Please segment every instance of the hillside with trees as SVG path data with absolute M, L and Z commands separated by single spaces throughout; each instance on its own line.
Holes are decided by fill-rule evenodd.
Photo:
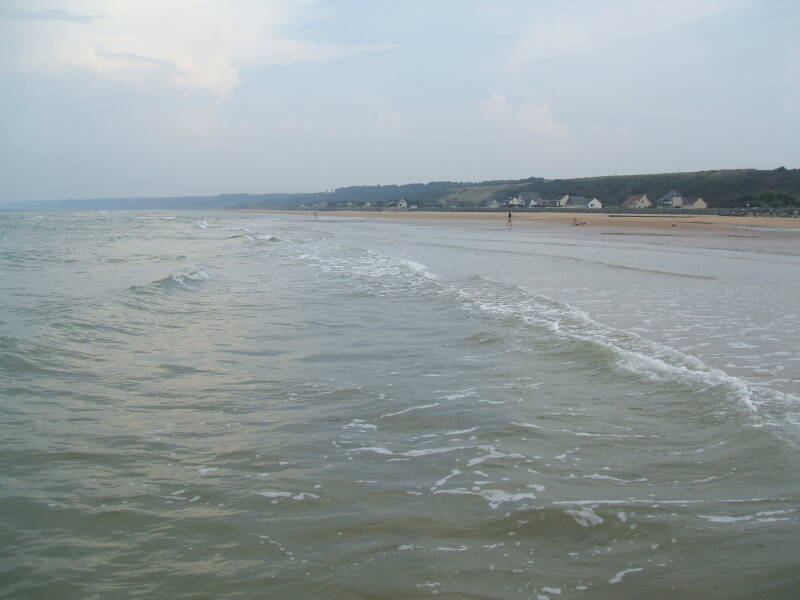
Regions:
M 729 208 L 760 207 L 765 208 L 800 207 L 800 169 L 787 169 L 782 167 L 774 170 L 745 169 L 655 174 L 611 176 L 568 179 L 555 179 L 533 178 L 521 180 L 470 183 L 445 181 L 420 184 L 345 187 L 326 193 L 289 195 L 267 202 L 255 199 L 247 204 L 253 207 L 280 204 L 284 207 L 359 208 L 368 203 L 371 208 L 391 206 L 402 198 L 420 209 L 466 209 L 478 207 L 494 199 L 501 204 L 511 197 L 523 192 L 535 192 L 546 198 L 555 198 L 568 194 L 597 198 L 607 207 L 619 206 L 628 196 L 646 193 L 653 200 L 672 190 L 679 190 L 684 195 L 704 198 L 710 208 Z
M 475 183 L 446 181 L 397 185 L 355 186 L 339 188 L 328 192 L 305 193 L 226 194 L 214 196 L 86 199 L 0 205 L 6 208 L 29 210 L 168 209 L 214 208 L 333 209 L 365 209 L 376 210 L 396 206 L 402 199 L 421 210 L 448 209 L 475 209 L 490 205 L 494 200 L 501 205 L 513 196 L 527 192 L 536 193 L 547 199 L 557 198 L 567 194 L 599 199 L 605 208 L 615 208 L 631 195 L 646 193 L 652 201 L 671 190 L 677 190 L 685 196 L 702 197 L 711 209 L 800 209 L 800 170 L 781 167 L 773 170 L 740 169 L 674 173 L 611 176 L 565 179 L 547 179 L 535 177 L 529 179 L 489 181 Z
M 800 206 L 800 169 L 786 169 L 782 167 L 774 170 L 745 169 L 638 175 L 597 177 L 574 179 L 535 179 L 526 184 L 498 192 L 494 197 L 499 200 L 504 196 L 519 192 L 536 192 L 545 197 L 555 197 L 566 194 L 573 194 L 598 198 L 606 206 L 618 206 L 630 195 L 646 193 L 653 200 L 672 190 L 679 190 L 686 196 L 702 197 L 711 208 L 755 206 L 775 207 L 780 206 Z

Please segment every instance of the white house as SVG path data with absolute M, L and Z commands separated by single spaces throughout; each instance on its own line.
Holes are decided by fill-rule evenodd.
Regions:
M 535 192 L 522 192 L 510 198 L 509 199 L 506 204 L 510 207 L 528 207 L 532 208 L 543 205 L 543 200 L 540 194 Z
M 602 204 L 597 198 L 590 199 L 586 197 L 574 195 L 566 194 L 558 200 L 557 206 L 564 208 L 602 208 Z
M 652 206 L 652 202 L 648 198 L 646 193 L 641 195 L 631 195 L 623 202 L 622 206 L 626 208 L 634 208 L 639 209 L 644 208 L 648 208 Z
M 402 198 L 397 201 L 396 207 L 399 209 L 406 209 L 408 208 L 408 204 L 406 198 Z

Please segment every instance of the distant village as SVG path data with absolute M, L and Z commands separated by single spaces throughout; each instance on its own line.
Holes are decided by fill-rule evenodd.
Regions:
M 584 196 L 568 194 L 553 198 L 544 198 L 541 194 L 533 192 L 523 192 L 511 196 L 503 202 L 493 199 L 485 200 L 474 206 L 485 209 L 539 209 L 543 208 L 562 209 L 602 209 L 605 205 L 597 198 L 589 198 Z M 701 197 L 685 196 L 677 190 L 671 190 L 654 201 L 650 199 L 646 193 L 631 195 L 620 205 L 614 205 L 624 209 L 674 209 L 701 210 L 709 208 L 707 204 Z M 327 208 L 347 208 L 413 210 L 417 209 L 417 205 L 410 202 L 404 197 L 394 201 L 373 203 L 369 201 L 333 203 L 327 205 Z M 302 204 L 297 208 L 323 208 L 317 204 Z M 447 198 L 442 205 L 447 207 Z
M 483 205 L 488 208 L 563 208 L 600 209 L 604 207 L 600 199 L 574 195 L 566 194 L 557 198 L 546 199 L 537 193 L 527 192 L 510 197 L 503 205 L 496 200 L 489 200 Z M 650 200 L 646 193 L 629 196 L 621 205 L 622 208 L 635 209 L 660 208 L 699 210 L 708 208 L 707 203 L 701 198 L 697 197 L 683 196 L 680 192 L 672 190 L 654 201 Z

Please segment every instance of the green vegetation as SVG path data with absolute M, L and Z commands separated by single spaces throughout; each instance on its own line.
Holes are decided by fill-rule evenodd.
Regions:
M 800 197 L 793 197 L 788 194 L 781 192 L 765 192 L 757 195 L 750 194 L 742 196 L 731 202 L 728 206 L 739 208 L 766 208 L 789 207 L 800 207 Z
M 695 196 L 703 198 L 711 208 L 742 207 L 747 205 L 748 199 L 773 194 L 775 203 L 768 206 L 797 206 L 796 202 L 800 197 L 800 169 L 786 169 L 782 167 L 774 170 L 764 170 L 746 169 L 622 176 L 615 176 L 557 180 L 537 179 L 522 187 L 508 191 L 527 191 L 540 193 L 545 197 L 555 197 L 568 193 L 598 198 L 606 206 L 618 206 L 630 195 L 647 193 L 652 202 L 671 190 L 680 190 L 684 196 Z
M 722 208 L 771 208 L 800 206 L 800 169 L 786 169 L 782 167 L 774 170 L 737 169 L 694 172 L 596 177 L 572 179 L 553 179 L 533 178 L 515 181 L 490 181 L 478 183 L 440 182 L 420 184 L 345 187 L 328 193 L 291 195 L 248 203 L 252 207 L 278 204 L 282 207 L 357 208 L 368 202 L 374 209 L 388 206 L 402 198 L 421 209 L 450 208 L 477 208 L 492 200 L 502 203 L 520 192 L 535 192 L 547 199 L 555 198 L 568 194 L 597 198 L 607 207 L 619 206 L 629 195 L 646 193 L 652 202 L 671 190 L 678 190 L 685 196 L 702 197 L 711 209 Z

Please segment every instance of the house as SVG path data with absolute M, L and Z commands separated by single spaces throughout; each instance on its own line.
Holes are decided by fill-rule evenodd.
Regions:
M 595 198 L 591 199 L 586 197 L 567 194 L 558 199 L 558 206 L 564 208 L 602 208 L 602 203 Z
M 681 199 L 683 200 L 681 208 L 685 209 L 696 210 L 700 210 L 708 208 L 707 204 L 702 198 L 698 197 L 689 197 Z
M 659 198 L 656 202 L 656 206 L 660 208 L 680 208 L 683 204 L 684 198 L 680 192 L 675 190 L 671 190 Z
M 544 205 L 544 201 L 541 195 L 537 193 L 532 193 L 524 195 L 524 200 L 528 203 L 528 207 L 532 208 Z
M 400 198 L 399 200 L 387 202 L 384 206 L 384 208 L 399 209 L 408 209 L 408 201 L 404 198 Z
M 532 207 L 542 206 L 542 198 L 540 194 L 533 192 L 522 192 L 506 201 L 506 205 L 510 207 L 527 207 L 534 208 Z
M 520 200 L 520 206 L 533 208 L 538 207 L 543 205 L 543 201 L 542 197 L 539 193 L 531 192 L 523 192 L 518 195 L 518 197 Z
M 648 208 L 652 206 L 652 202 L 648 198 L 646 193 L 641 195 L 631 195 L 623 202 L 622 207 L 627 208 L 633 208 L 637 209 Z
M 560 206 L 559 201 L 560 203 L 560 198 L 546 199 L 543 198 L 536 202 L 538 207 L 552 207 L 556 208 Z
M 492 199 L 488 200 L 483 203 L 483 207 L 488 208 L 499 208 L 499 204 L 496 199 Z

